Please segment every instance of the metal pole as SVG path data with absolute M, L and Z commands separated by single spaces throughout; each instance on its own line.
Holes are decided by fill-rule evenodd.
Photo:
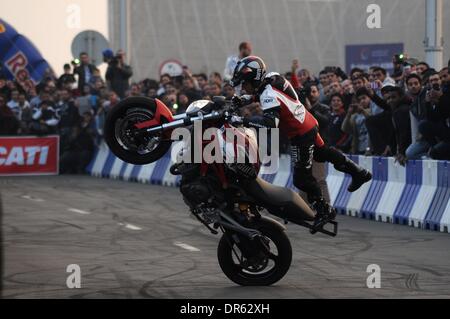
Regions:
M 120 27 L 120 42 L 119 40 L 120 49 L 127 50 L 128 50 L 128 15 L 127 0 L 120 0 L 120 7 L 119 11 L 120 21 L 119 19 Z
M 443 48 L 442 25 L 442 13 L 443 9 L 442 0 L 426 0 L 426 36 L 424 42 L 425 45 L 426 61 L 430 66 L 434 68 L 438 71 L 442 68 L 443 64 Z

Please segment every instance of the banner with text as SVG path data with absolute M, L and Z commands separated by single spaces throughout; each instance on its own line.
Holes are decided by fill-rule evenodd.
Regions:
M 45 137 L 0 137 L 0 176 L 11 175 L 57 175 L 59 170 L 59 136 L 47 136 Z
M 349 72 L 353 68 L 357 67 L 366 70 L 372 66 L 380 66 L 386 69 L 390 74 L 393 70 L 392 58 L 396 54 L 403 53 L 404 47 L 403 43 L 390 43 L 388 44 L 372 44 L 350 45 L 346 45 L 345 52 L 346 50 L 346 71 Z

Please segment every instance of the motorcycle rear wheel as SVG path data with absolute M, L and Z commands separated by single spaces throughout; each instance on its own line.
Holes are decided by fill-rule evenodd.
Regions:
M 250 265 L 254 269 L 250 269 L 237 262 L 232 249 L 236 251 L 237 245 L 231 238 L 233 234 L 226 233 L 222 236 L 218 246 L 217 252 L 219 264 L 225 275 L 232 281 L 239 285 L 246 286 L 268 286 L 274 284 L 284 277 L 290 267 L 292 259 L 292 250 L 290 242 L 284 230 L 279 224 L 272 220 L 267 218 L 261 218 L 257 223 L 254 228 L 260 231 L 262 235 L 269 239 L 272 245 L 276 246 L 277 256 L 271 251 L 272 257 L 267 257 L 268 261 L 265 265 L 263 257 L 259 265 Z M 271 259 L 274 266 L 268 270 L 266 269 Z M 240 240 L 248 240 L 242 238 L 242 236 L 239 236 Z

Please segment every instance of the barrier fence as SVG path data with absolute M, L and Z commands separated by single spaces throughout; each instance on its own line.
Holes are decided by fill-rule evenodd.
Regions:
M 401 166 L 391 158 L 356 156 L 351 156 L 352 159 L 373 172 L 373 179 L 361 187 L 357 192 L 349 193 L 347 190 L 351 177 L 335 170 L 332 165 L 328 164 L 327 181 L 332 205 L 337 209 L 339 213 L 384 222 L 407 225 L 419 228 L 439 231 L 448 233 L 450 222 L 450 190 L 449 186 L 450 176 L 449 162 L 444 161 L 424 160 L 409 161 L 405 167 Z M 158 161 L 151 164 L 140 166 L 126 163 L 114 156 L 104 142 L 99 148 L 87 169 L 89 174 L 93 176 L 167 186 L 177 186 L 180 177 L 170 174 L 169 169 L 172 163 L 169 152 Z M 290 158 L 287 154 L 280 157 L 280 168 L 276 174 L 264 174 L 264 168 L 261 172 L 261 177 L 267 181 L 276 185 L 293 188 Z

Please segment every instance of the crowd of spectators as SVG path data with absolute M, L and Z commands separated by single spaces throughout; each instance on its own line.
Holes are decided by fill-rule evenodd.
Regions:
M 328 144 L 350 154 L 385 156 L 395 156 L 399 163 L 404 164 L 409 159 L 419 159 L 426 158 L 450 160 L 450 98 L 448 66 L 440 70 L 434 70 L 425 63 L 403 55 L 395 55 L 393 59 L 393 71 L 390 75 L 383 67 L 374 66 L 366 70 L 354 68 L 347 74 L 339 66 L 326 66 L 316 76 L 294 59 L 290 70 L 283 74 L 294 86 L 303 104 L 318 119 L 321 134 Z M 245 42 L 239 46 L 239 54 L 227 59 L 225 72 L 216 72 L 195 74 L 185 65 L 182 75 L 174 77 L 164 73 L 159 80 L 147 79 L 129 84 L 133 74 L 132 67 L 126 64 L 125 52 L 121 50 L 115 54 L 109 49 L 104 51 L 104 57 L 108 67 L 104 77 L 86 53 L 81 53 L 78 59 L 64 66 L 62 76 L 49 75 L 33 88 L 26 91 L 17 83 L 0 76 L 0 135 L 36 135 L 59 134 L 61 146 L 61 173 L 80 173 L 88 163 L 96 146 L 101 142 L 105 117 L 108 111 L 122 99 L 129 96 L 146 96 L 160 99 L 176 114 L 183 113 L 192 101 L 203 99 L 210 99 L 214 96 L 223 95 L 230 100 L 236 91 L 229 83 L 230 73 L 239 59 L 252 54 L 251 43 Z M 249 116 L 260 111 L 257 103 L 244 110 L 244 114 Z M 286 146 L 286 138 L 281 143 Z

